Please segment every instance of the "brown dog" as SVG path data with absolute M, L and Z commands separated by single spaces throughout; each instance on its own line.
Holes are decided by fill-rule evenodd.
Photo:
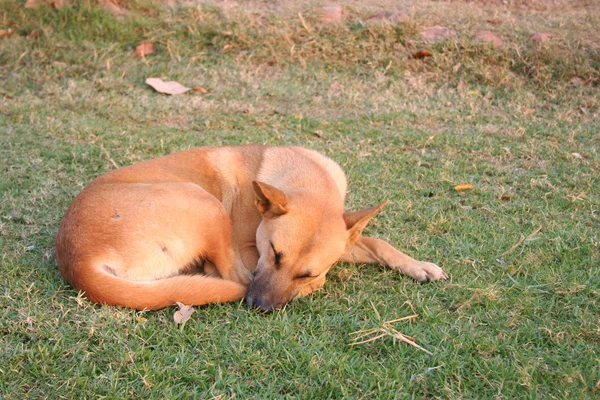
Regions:
M 172 305 L 177 301 L 190 305 L 240 300 L 245 296 L 248 302 L 266 310 L 279 308 L 294 298 L 311 292 L 324 284 L 326 273 L 336 261 L 385 264 L 421 282 L 446 278 L 445 273 L 434 264 L 416 261 L 379 239 L 364 237 L 360 234 L 368 222 L 386 203 L 361 211 L 344 213 L 346 181 L 343 171 L 335 162 L 316 152 L 298 147 L 273 147 L 249 145 L 236 147 L 201 147 L 111 171 L 95 179 L 75 198 L 62 220 L 56 240 L 56 257 L 62 274 L 68 282 L 85 293 L 92 301 L 141 309 L 156 309 Z

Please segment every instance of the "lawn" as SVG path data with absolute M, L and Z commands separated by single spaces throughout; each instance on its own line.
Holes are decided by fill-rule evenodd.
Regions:
M 600 42 L 596 34 L 600 21 L 600 8 L 591 1 L 444 2 L 432 1 L 348 1 L 339 24 L 321 20 L 325 2 L 183 2 L 119 1 L 125 15 L 116 15 L 94 0 L 56 9 L 48 7 L 25 9 L 22 1 L 0 1 L 0 398 L 218 398 L 337 398 L 527 398 L 592 399 L 600 395 L 600 120 L 599 116 Z M 63 281 L 54 261 L 53 243 L 60 219 L 74 196 L 97 175 L 115 168 L 195 146 L 246 143 L 306 146 L 330 156 L 345 169 L 349 182 L 348 209 L 366 208 L 387 199 L 392 201 L 371 223 L 365 233 L 382 237 L 412 256 L 441 265 L 451 279 L 423 286 L 387 268 L 365 265 L 336 264 L 323 290 L 265 315 L 241 303 L 200 306 L 184 326 L 173 323 L 174 308 L 149 312 L 94 305 Z M 431 354 L 388 336 L 355 346 L 355 332 L 387 326 L 409 336 Z M 160 95 L 144 83 L 151 76 L 202 89 L 177 96 Z M 425 41 L 420 32 L 436 24 L 454 29 L 457 33 L 434 43 Z M 374 14 L 397 9 L 407 12 L 409 21 L 391 23 L 369 20 Z M 491 30 L 505 42 L 499 47 L 473 37 L 476 30 Z M 154 42 L 154 53 L 138 59 L 133 51 L 142 42 Z M 550 39 L 542 44 L 530 41 L 530 34 L 546 32 Z M 422 48 L 431 52 L 432 57 L 412 58 Z M 460 182 L 473 184 L 472 190 L 455 191 Z M 412 319 L 388 322 L 416 314 Z

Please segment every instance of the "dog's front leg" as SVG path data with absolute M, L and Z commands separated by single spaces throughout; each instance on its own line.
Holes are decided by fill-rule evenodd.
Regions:
M 356 263 L 378 263 L 396 269 L 420 282 L 426 282 L 448 278 L 443 270 L 433 263 L 418 261 L 401 252 L 386 242 L 380 239 L 361 236 L 348 253 L 343 256 L 340 261 Z

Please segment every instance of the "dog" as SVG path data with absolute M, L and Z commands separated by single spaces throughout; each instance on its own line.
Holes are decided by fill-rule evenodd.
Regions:
M 280 308 L 296 297 L 304 296 L 323 286 L 328 271 L 336 261 L 359 263 L 378 263 L 396 269 L 420 282 L 447 279 L 444 271 L 435 264 L 414 260 L 380 239 L 362 236 L 362 232 L 369 221 L 387 202 L 360 211 L 343 212 L 347 185 L 345 175 L 338 164 L 315 151 L 300 147 L 244 146 L 199 147 L 113 170 L 96 178 L 75 197 L 61 221 L 55 244 L 55 255 L 62 275 L 72 286 L 81 291 L 93 302 L 139 309 L 160 309 L 179 302 L 190 305 L 246 300 L 248 304 L 267 311 Z

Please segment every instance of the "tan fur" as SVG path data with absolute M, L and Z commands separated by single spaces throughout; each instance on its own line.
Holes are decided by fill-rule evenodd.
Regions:
M 333 161 L 311 150 L 295 147 L 272 147 L 249 145 L 236 147 L 204 147 L 176 153 L 109 172 L 95 179 L 75 198 L 62 220 L 56 240 L 56 257 L 64 278 L 95 302 L 141 309 L 155 309 L 173 305 L 176 301 L 192 305 L 240 300 L 245 296 L 248 302 L 266 310 L 280 307 L 295 297 L 306 294 L 323 285 L 327 271 L 338 260 L 361 262 L 378 262 L 396 268 L 420 281 L 446 278 L 444 272 L 433 264 L 415 261 L 381 240 L 361 237 L 361 232 L 373 215 L 385 204 L 358 212 L 344 214 L 346 179 L 340 167 Z

